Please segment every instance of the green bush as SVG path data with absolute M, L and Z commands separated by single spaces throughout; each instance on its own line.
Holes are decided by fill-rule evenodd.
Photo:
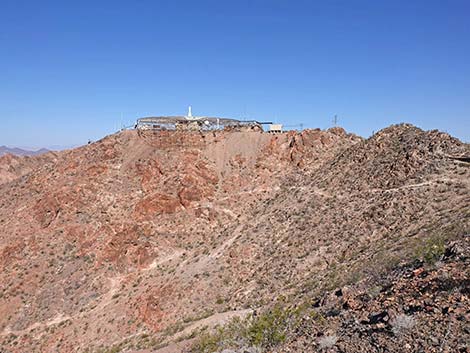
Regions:
M 445 250 L 445 241 L 442 237 L 436 236 L 432 236 L 424 241 L 421 247 L 417 248 L 417 257 L 421 259 L 426 263 L 431 265 L 435 263 L 441 259 L 444 254 Z
M 269 349 L 285 341 L 287 333 L 300 325 L 300 317 L 304 310 L 298 309 L 284 308 L 279 305 L 277 305 L 272 308 L 258 315 L 252 314 L 245 319 L 241 319 L 237 317 L 233 319 L 226 325 L 222 327 L 218 327 L 215 331 L 202 334 L 196 344 L 193 348 L 193 352 L 206 353 L 215 352 L 227 348 L 254 347 Z
M 255 318 L 247 327 L 245 335 L 250 345 L 251 346 L 272 347 L 284 341 L 286 336 L 286 330 L 291 313 L 290 310 L 286 310 L 282 309 L 278 306 L 277 306 Z

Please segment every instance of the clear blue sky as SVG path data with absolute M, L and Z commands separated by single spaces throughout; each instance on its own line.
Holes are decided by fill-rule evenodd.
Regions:
M 426 129 L 438 128 L 465 140 L 470 141 L 470 0 L 348 0 L 298 1 L 294 0 L 106 1 L 44 1 L 0 0 L 0 144 L 35 147 L 80 144 L 112 132 L 122 115 L 125 122 L 132 122 L 137 116 L 183 114 L 191 103 L 194 114 L 275 120 L 289 125 L 301 123 L 308 127 L 330 127 L 333 115 L 338 114 L 340 126 L 364 136 L 393 123 L 409 122 Z

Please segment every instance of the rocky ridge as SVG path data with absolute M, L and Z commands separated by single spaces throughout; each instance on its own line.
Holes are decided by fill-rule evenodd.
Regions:
M 413 259 L 422 260 L 419 252 L 430 238 L 439 242 L 461 241 L 469 231 L 469 164 L 448 157 L 469 154 L 469 146 L 438 131 L 426 132 L 409 125 L 390 126 L 365 141 L 338 128 L 326 131 L 310 130 L 272 135 L 258 132 L 177 133 L 123 132 L 86 146 L 54 155 L 54 160 L 1 185 L 0 232 L 0 346 L 5 352 L 88 351 L 176 352 L 191 349 L 215 325 L 229 322 L 233 318 L 267 312 L 281 301 L 285 307 L 296 307 L 329 293 L 376 281 Z M 308 327 L 303 335 L 287 330 L 284 339 L 276 345 L 260 344 L 249 349 L 301 351 L 304 343 L 320 349 L 317 340 L 326 330 Z M 332 318 L 330 349 L 337 349 L 341 343 Z M 218 341 L 216 350 L 238 348 Z

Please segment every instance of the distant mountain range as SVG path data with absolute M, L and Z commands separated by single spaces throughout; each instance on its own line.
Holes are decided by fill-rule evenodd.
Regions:
M 18 156 L 30 156 L 43 154 L 49 152 L 49 150 L 44 148 L 35 151 L 27 150 L 19 148 L 10 148 L 6 146 L 0 146 L 0 156 L 4 155 L 9 153 Z

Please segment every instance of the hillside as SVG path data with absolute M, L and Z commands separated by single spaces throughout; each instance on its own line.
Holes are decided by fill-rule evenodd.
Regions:
M 402 314 L 418 322 L 424 336 L 433 330 L 441 347 L 470 337 L 465 324 L 469 320 L 468 271 L 458 270 L 468 265 L 470 183 L 468 163 L 450 157 L 470 156 L 470 146 L 438 131 L 424 131 L 409 125 L 397 125 L 385 129 L 366 140 L 336 128 L 325 131 L 309 130 L 271 135 L 259 132 L 226 132 L 206 133 L 125 131 L 76 149 L 46 155 L 47 162 L 33 156 L 28 168 L 9 174 L 0 185 L 0 352 L 162 352 L 242 350 L 301 352 L 309 347 L 358 351 L 380 351 L 380 347 L 399 352 L 400 345 L 384 340 L 380 331 L 375 342 L 360 334 L 369 328 L 367 315 L 380 311 L 389 300 L 419 300 L 418 287 L 440 281 L 442 276 L 456 279 L 447 291 L 442 285 L 435 291 L 442 307 L 458 308 L 441 312 L 444 318 L 454 317 L 457 309 L 465 317 L 446 331 L 431 328 L 436 316 L 418 313 L 416 318 L 401 305 L 387 305 L 389 323 Z M 256 323 L 274 313 L 279 335 L 268 334 L 273 327 L 260 325 L 254 335 L 247 335 Z M 213 326 L 228 324 L 224 334 L 213 334 Z M 14 165 L 11 159 L 0 161 L 0 168 Z M 423 339 L 420 348 L 427 350 L 433 345 Z M 363 293 L 376 293 L 366 301 Z
M 46 149 L 42 149 L 35 151 L 30 151 L 17 148 L 9 148 L 5 146 L 0 146 L 0 184 L 6 183 L 25 175 L 39 168 L 48 163 L 53 163 L 55 160 L 55 153 Z
M 49 152 L 43 154 L 32 157 L 33 156 L 21 156 L 10 154 L 5 154 L 0 156 L 0 185 L 14 180 L 19 178 L 36 170 L 50 163 L 54 163 L 56 159 L 56 154 L 53 152 Z

